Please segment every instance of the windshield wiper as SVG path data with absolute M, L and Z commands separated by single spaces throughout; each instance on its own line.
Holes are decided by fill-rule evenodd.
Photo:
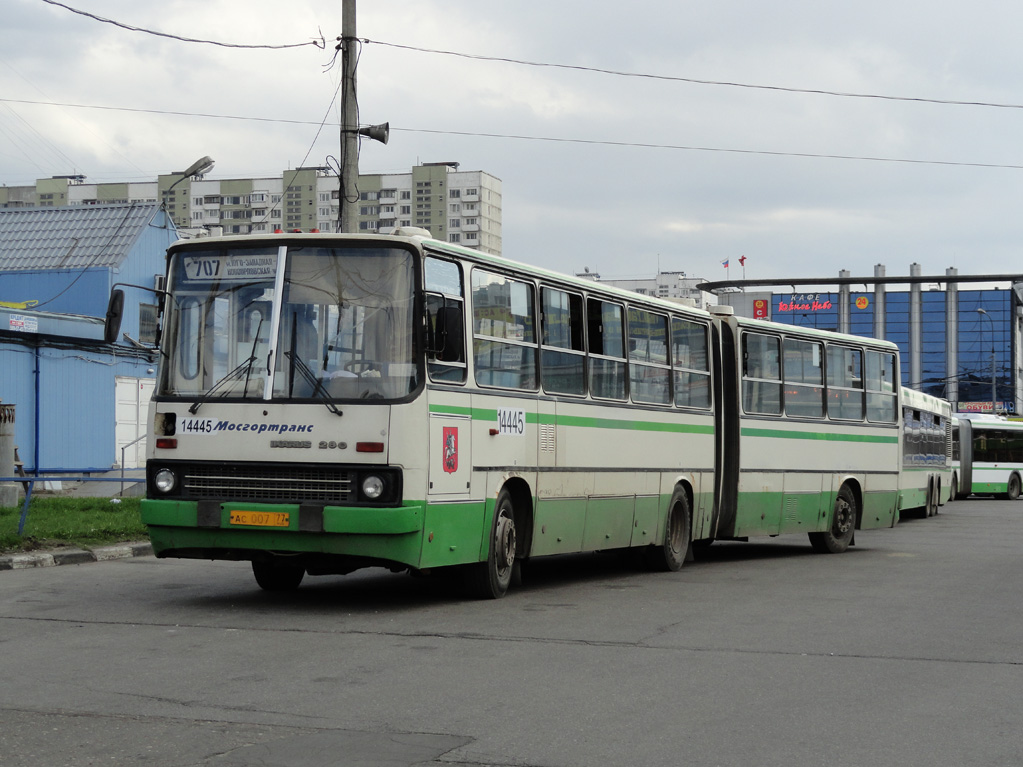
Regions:
M 203 394 L 189 408 L 189 412 L 194 415 L 205 401 L 211 398 L 214 393 L 229 381 L 239 377 L 243 371 L 246 379 L 243 388 L 243 396 L 247 394 L 252 366 L 256 359 L 256 350 L 263 321 L 261 316 L 255 332 L 250 357 L 228 373 Z
M 291 351 L 285 351 L 284 354 L 289 360 L 292 370 L 297 370 L 301 375 L 303 379 L 313 387 L 313 396 L 321 400 L 328 410 L 338 416 L 342 416 L 343 412 L 337 407 L 324 387 L 322 382 L 301 358 Z
M 216 392 L 227 383 L 244 375 L 246 380 L 244 393 L 247 392 L 249 376 L 253 363 L 257 360 L 255 356 L 251 356 L 219 380 L 209 389 L 200 396 L 188 409 L 190 413 L 195 414 L 204 403 L 213 397 L 214 393 Z

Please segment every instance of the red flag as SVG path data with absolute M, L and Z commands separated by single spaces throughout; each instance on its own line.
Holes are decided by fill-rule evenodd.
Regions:
M 743 255 L 744 256 L 740 256 L 739 261 L 740 265 L 744 266 L 745 264 L 746 257 Z

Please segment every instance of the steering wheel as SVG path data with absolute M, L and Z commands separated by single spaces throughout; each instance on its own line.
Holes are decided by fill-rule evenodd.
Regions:
M 352 360 L 343 365 L 344 370 L 360 374 L 369 370 L 381 370 L 382 366 L 377 362 L 373 360 Z

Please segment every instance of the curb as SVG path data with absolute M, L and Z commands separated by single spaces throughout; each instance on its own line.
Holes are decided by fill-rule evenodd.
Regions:
M 56 551 L 0 556 L 0 571 L 54 566 L 70 564 L 78 564 L 153 555 L 152 544 L 146 543 L 132 543 L 98 547 L 90 550 L 70 549 Z

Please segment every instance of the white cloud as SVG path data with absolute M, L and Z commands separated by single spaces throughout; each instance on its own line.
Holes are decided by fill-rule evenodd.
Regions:
M 659 266 L 718 275 L 722 258 L 748 255 L 747 272 L 774 277 L 807 271 L 870 270 L 875 262 L 920 263 L 935 272 L 957 259 L 965 271 L 1000 271 L 1017 248 L 1023 171 L 787 156 L 805 154 L 1023 165 L 1018 146 L 1020 110 L 951 106 L 674 82 L 467 59 L 368 43 L 361 52 L 358 89 L 363 123 L 391 122 L 390 144 L 363 144 L 362 165 L 365 171 L 402 171 L 419 161 L 454 160 L 504 181 L 504 254 L 571 272 L 587 265 L 603 273 L 650 273 Z M 33 0 L 8 2 L 0 42 L 3 98 L 307 121 L 304 125 L 22 105 L 0 106 L 0 183 L 17 184 L 78 169 L 97 181 L 168 173 L 207 153 L 217 159 L 216 178 L 274 175 L 303 161 L 318 165 L 339 152 L 337 130 L 327 126 L 312 143 L 334 93 L 339 73 L 328 66 L 341 28 L 340 3 L 203 0 L 172 0 L 156 5 L 124 0 L 89 0 L 89 12 L 178 35 L 245 43 L 297 43 L 323 33 L 327 50 L 247 51 L 181 43 L 112 27 Z M 796 0 L 767 4 L 635 1 L 626 10 L 606 0 L 483 4 L 462 0 L 373 3 L 359 3 L 359 35 L 377 41 L 511 58 L 707 80 L 888 95 L 1004 102 L 1018 102 L 1015 72 L 1023 68 L 1023 50 L 1015 39 L 1023 8 L 981 0 L 970 6 L 891 0 L 840 6 Z M 413 132 L 409 129 L 506 134 L 702 147 L 689 151 L 541 142 Z

